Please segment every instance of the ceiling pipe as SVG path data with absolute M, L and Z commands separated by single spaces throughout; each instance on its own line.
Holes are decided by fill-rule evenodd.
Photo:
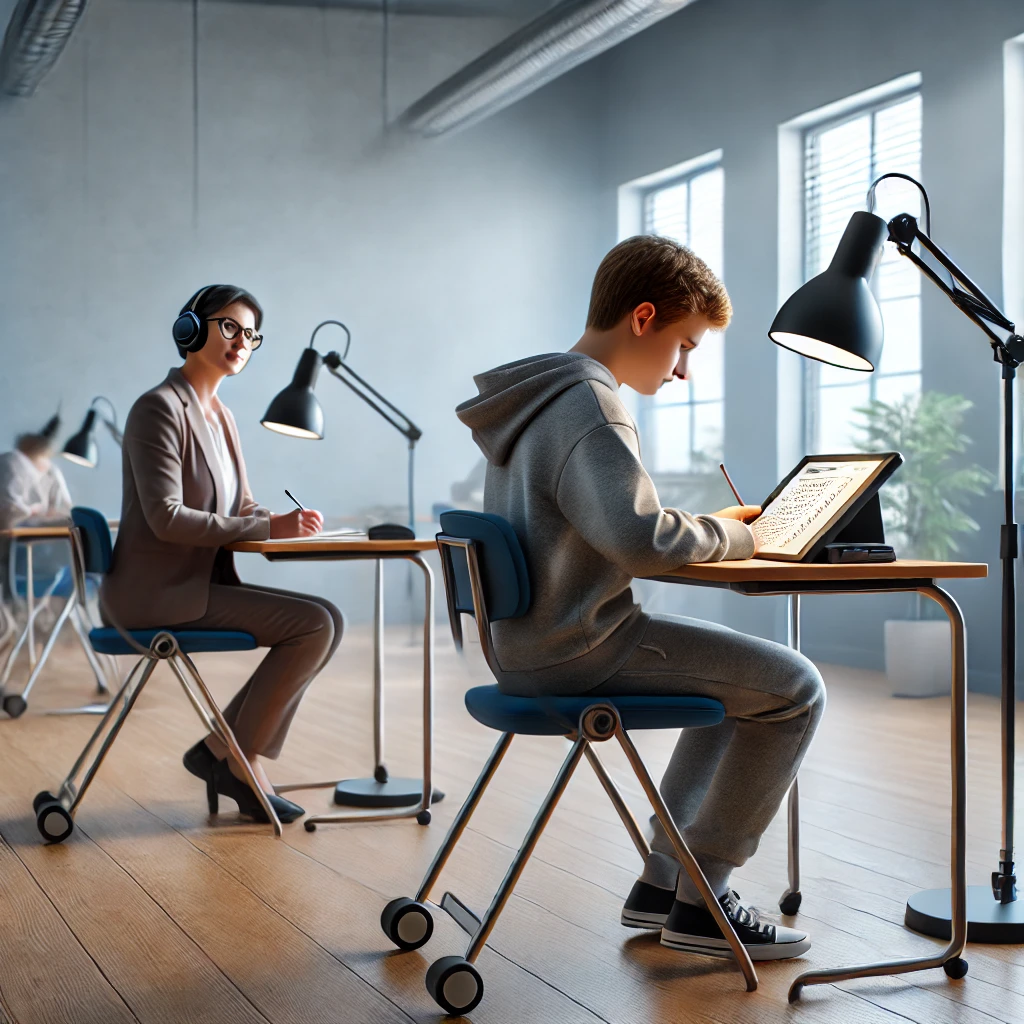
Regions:
M 85 8 L 87 0 L 19 0 L 12 14 L 0 52 L 0 91 L 12 96 L 23 97 L 31 96 L 62 53 Z
M 563 0 L 423 96 L 400 116 L 399 125 L 426 136 L 436 136 L 469 126 L 497 112 L 572 69 L 689 4 L 692 0 Z

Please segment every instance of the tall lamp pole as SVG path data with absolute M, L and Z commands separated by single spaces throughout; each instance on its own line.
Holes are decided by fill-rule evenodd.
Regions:
M 874 371 L 882 350 L 882 319 L 868 283 L 887 239 L 935 285 L 985 334 L 1002 376 L 1004 520 L 999 537 L 1002 580 L 1001 653 L 1002 828 L 998 867 L 991 875 L 991 886 L 968 887 L 968 940 L 998 943 L 1024 943 L 1024 906 L 1017 898 L 1013 845 L 1014 807 L 1016 609 L 1015 568 L 1019 550 L 1018 527 L 1014 520 L 1015 451 L 1014 424 L 1014 382 L 1017 368 L 1024 360 L 1024 338 L 1017 334 L 1015 325 L 931 238 L 930 205 L 925 189 L 914 177 L 894 172 L 879 177 L 868 190 L 868 204 L 873 212 L 875 188 L 882 180 L 895 177 L 910 181 L 923 193 L 926 229 L 911 214 L 901 213 L 887 223 L 872 212 L 859 211 L 852 216 L 829 267 L 795 292 L 779 311 L 768 334 L 772 341 L 799 354 L 848 369 Z M 949 938 L 951 927 L 950 889 L 937 889 L 917 893 L 907 901 L 906 925 L 925 934 Z M 937 263 L 937 270 L 912 248 L 915 243 Z

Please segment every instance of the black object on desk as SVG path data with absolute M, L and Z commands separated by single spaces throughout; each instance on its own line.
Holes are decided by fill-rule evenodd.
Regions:
M 413 530 L 403 525 L 390 523 L 383 523 L 369 527 L 367 534 L 368 539 L 372 541 L 385 540 L 415 540 L 415 534 Z

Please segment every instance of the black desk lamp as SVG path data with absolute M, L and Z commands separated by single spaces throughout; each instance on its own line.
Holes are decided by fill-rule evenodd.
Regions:
M 922 231 L 915 217 L 903 212 L 887 223 L 872 212 L 854 212 L 828 268 L 796 291 L 781 307 L 768 333 L 773 342 L 792 351 L 839 367 L 873 372 L 883 347 L 882 316 L 868 283 L 887 239 L 929 279 L 988 337 L 994 360 L 1000 365 L 1002 378 L 1004 523 L 1001 529 L 1000 554 L 1002 565 L 1002 842 L 998 870 L 992 873 L 991 891 L 982 885 L 968 888 L 968 940 L 1001 943 L 1024 943 L 1024 908 L 1017 898 L 1013 853 L 1014 809 L 1016 596 L 1015 591 L 1015 561 L 1018 555 L 1018 529 L 1014 519 L 1014 381 L 1016 369 L 1024 359 L 1024 339 L 1016 333 L 1014 325 L 930 238 L 930 204 L 922 184 L 905 174 L 891 173 L 879 177 L 868 190 L 868 204 L 873 209 L 875 187 L 885 178 L 904 178 L 920 189 L 924 199 L 926 231 Z M 916 894 L 907 903 L 906 924 L 914 930 L 939 937 L 950 936 L 950 891 L 942 888 Z M 911 249 L 916 241 L 949 275 L 949 281 Z M 1009 333 L 1002 338 L 993 328 Z
M 408 440 L 408 496 L 410 529 L 415 530 L 414 495 L 414 459 L 415 445 L 423 432 L 403 413 L 345 363 L 351 342 L 351 334 L 346 325 L 336 320 L 326 320 L 314 328 L 308 347 L 303 351 L 291 383 L 273 399 L 261 421 L 265 427 L 288 436 L 321 440 L 324 435 L 324 413 L 313 391 L 321 368 L 325 364 L 330 373 L 344 384 L 402 434 Z M 346 334 L 346 345 L 343 355 L 333 351 L 323 356 L 312 347 L 318 331 L 326 325 L 338 325 Z
M 67 440 L 62 452 L 63 457 L 76 464 L 89 468 L 95 468 L 99 460 L 99 450 L 95 435 L 96 431 L 96 421 L 99 414 L 96 408 L 97 403 L 106 403 L 110 410 L 110 417 L 100 416 L 100 420 L 120 447 L 123 443 L 123 435 L 117 424 L 117 413 L 111 401 L 103 396 L 97 396 L 92 401 L 79 431 Z

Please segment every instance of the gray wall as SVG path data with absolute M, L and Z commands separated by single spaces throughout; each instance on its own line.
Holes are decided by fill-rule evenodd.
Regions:
M 222 395 L 238 419 L 255 494 L 274 509 L 287 510 L 284 486 L 324 512 L 357 517 L 375 505 L 405 505 L 405 440 L 325 374 L 318 387 L 329 429 L 322 443 L 285 439 L 258 426 L 269 399 L 287 381 L 315 323 L 329 317 L 346 321 L 354 333 L 350 363 L 424 428 L 418 456 L 417 502 L 422 515 L 470 471 L 479 455 L 452 408 L 473 392 L 472 373 L 537 350 L 565 346 L 577 337 L 599 248 L 591 70 L 584 69 L 476 129 L 433 142 L 383 136 L 381 18 L 374 12 L 203 2 L 199 20 L 198 167 L 193 162 L 192 5 L 162 0 L 94 0 L 59 65 L 32 99 L 0 103 L 0 441 L 42 422 L 61 400 L 70 434 L 94 394 L 109 395 L 123 418 L 136 396 L 161 380 L 176 358 L 168 333 L 179 306 L 198 286 L 228 280 L 250 288 L 266 307 L 265 343 L 241 378 L 225 382 Z M 402 17 L 392 17 L 388 85 L 391 116 L 506 33 L 507 23 L 484 18 Z M 369 566 L 272 566 L 244 555 L 243 575 L 336 596 L 356 621 L 368 614 Z M 120 500 L 120 454 L 104 435 L 101 466 L 93 471 L 64 466 L 75 499 L 116 515 Z M 342 337 L 326 329 L 317 340 L 322 352 L 337 346 Z M 13 0 L 0 0 L 4 24 Z M 399 591 L 405 574 L 390 572 Z
M 1024 31 L 1024 6 L 1017 0 L 976 0 L 969 4 L 929 0 L 775 0 L 702 0 L 598 59 L 607 92 L 603 243 L 615 240 L 615 188 L 622 183 L 721 147 L 726 177 L 725 277 L 737 311 L 727 342 L 726 454 L 733 476 L 750 495 L 766 495 L 785 468 L 776 465 L 778 423 L 798 412 L 777 405 L 777 350 L 765 336 L 778 305 L 778 126 L 797 116 L 912 71 L 923 75 L 923 177 L 933 200 L 935 238 L 998 300 L 1001 292 L 1003 95 L 1003 42 Z M 971 457 L 995 470 L 998 457 L 999 379 L 983 337 L 946 299 L 926 285 L 923 302 L 924 387 L 965 394 L 976 403 L 966 428 L 976 441 Z M 906 615 L 905 598 L 826 598 L 805 601 L 805 649 L 814 657 L 880 668 L 883 619 Z M 964 543 L 962 557 L 990 562 L 995 574 L 989 580 L 951 585 L 967 615 L 972 686 L 992 690 L 998 675 L 998 528 L 1000 496 L 996 493 L 973 508 L 984 532 Z M 722 612 L 729 623 L 782 639 L 784 632 L 781 599 L 745 599 L 729 595 Z M 686 608 L 699 611 L 702 598 L 690 596 Z

